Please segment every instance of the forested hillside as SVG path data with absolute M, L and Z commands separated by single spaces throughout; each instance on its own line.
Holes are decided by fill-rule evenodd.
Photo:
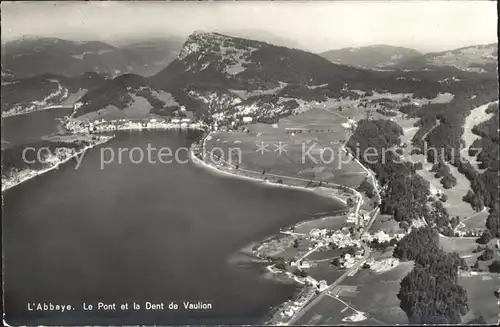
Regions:
M 401 240 L 394 250 L 393 256 L 402 260 L 412 260 L 416 263 L 414 268 L 401 282 L 401 286 L 398 296 L 401 302 L 400 306 L 408 314 L 410 324 L 454 324 L 461 323 L 461 318 L 468 312 L 467 294 L 464 288 L 457 283 L 458 269 L 467 267 L 465 261 L 456 253 L 445 253 L 439 246 L 439 237 L 436 231 L 428 227 L 415 229 Z

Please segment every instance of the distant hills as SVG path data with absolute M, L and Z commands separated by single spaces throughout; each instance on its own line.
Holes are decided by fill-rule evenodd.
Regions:
M 111 116 L 137 117 L 136 110 L 143 115 L 155 114 L 170 117 L 183 116 L 186 108 L 199 118 L 227 123 L 237 120 L 243 116 L 251 116 L 256 121 L 273 122 L 284 116 L 293 114 L 299 106 L 329 99 L 356 98 L 365 92 L 413 93 L 415 97 L 434 97 L 439 92 L 453 92 L 457 88 L 466 88 L 465 81 L 479 78 L 475 70 L 462 70 L 436 65 L 430 71 L 425 68 L 405 69 L 360 69 L 352 63 L 348 65 L 333 63 L 322 56 L 301 50 L 218 33 L 195 32 L 181 45 L 175 44 L 180 41 L 155 38 L 142 41 L 132 41 L 116 46 L 100 42 L 73 42 L 55 39 L 39 39 L 10 42 L 5 47 L 10 50 L 2 54 L 2 114 L 28 111 L 54 104 L 79 102 L 73 115 L 89 120 Z M 380 46 L 366 48 L 379 53 L 379 67 L 394 67 L 420 63 L 419 58 L 432 58 L 410 49 Z M 353 51 L 360 58 L 364 49 Z M 375 56 L 368 56 L 374 60 L 370 65 L 376 65 Z
M 51 74 L 42 74 L 37 76 L 9 81 L 5 81 L 4 74 L 2 77 L 2 84 L 1 88 L 2 94 L 1 100 L 2 116 L 16 115 L 51 106 L 60 105 L 66 105 L 71 106 L 89 90 L 102 87 L 106 79 L 105 77 L 96 73 L 86 73 L 82 75 L 74 77 L 68 77 Z
M 183 41 L 177 38 L 157 38 L 134 43 L 125 44 L 119 47 L 98 41 L 80 42 L 71 41 L 54 38 L 26 38 L 9 42 L 2 46 L 1 62 L 3 67 L 9 70 L 9 74 L 18 78 L 26 78 L 48 73 L 68 77 L 72 77 L 91 72 L 113 76 L 125 73 L 133 73 L 148 76 L 156 73 L 166 66 L 169 62 L 175 58 L 182 45 Z
M 412 58 L 398 63 L 393 66 L 394 68 L 405 69 L 434 69 L 440 67 L 452 67 L 462 71 L 481 73 L 497 73 L 498 65 L 498 44 L 477 45 L 465 47 L 453 50 L 425 54 L 419 57 Z
M 242 115 L 253 116 L 256 120 L 271 121 L 290 114 L 299 106 L 297 99 L 318 100 L 339 96 L 345 83 L 349 81 L 368 81 L 369 72 L 345 66 L 334 65 L 318 55 L 303 51 L 269 44 L 264 42 L 229 36 L 217 33 L 196 32 L 188 37 L 177 58 L 157 74 L 149 78 L 130 75 L 116 78 L 107 82 L 104 87 L 88 93 L 81 99 L 82 105 L 76 112 L 76 116 L 87 115 L 92 112 L 98 112 L 101 117 L 108 112 L 116 112 L 116 108 L 130 108 L 141 98 L 146 98 L 152 107 L 152 112 L 168 115 L 177 115 L 181 105 L 195 112 L 196 116 L 211 119 L 215 117 L 222 122 Z M 175 99 L 175 102 L 161 100 L 159 94 L 164 98 Z
M 449 76 L 448 72 L 431 72 L 373 71 L 335 64 L 316 54 L 300 50 L 273 45 L 263 42 L 213 33 L 196 32 L 189 36 L 176 59 L 160 72 L 148 78 L 127 74 L 105 82 L 104 87 L 90 91 L 80 100 L 81 104 L 74 116 L 86 115 L 84 119 L 104 118 L 109 113 L 116 115 L 118 108 L 128 113 L 140 103 L 148 103 L 152 113 L 174 116 L 180 114 L 182 106 L 193 112 L 198 117 L 203 117 L 209 120 L 215 119 L 222 123 L 227 123 L 243 116 L 252 116 L 256 121 L 271 122 L 276 121 L 280 117 L 290 115 L 301 104 L 340 98 L 357 98 L 360 93 L 377 91 L 381 93 L 388 92 L 398 93 L 402 92 L 411 93 L 421 97 L 434 97 L 440 89 L 453 86 L 442 85 L 441 80 Z M 97 111 L 98 115 L 89 115 Z
M 462 71 L 481 73 L 496 73 L 498 60 L 498 44 L 481 45 L 470 46 L 447 51 L 422 54 L 413 49 L 383 45 L 377 45 L 354 48 L 345 48 L 337 50 L 332 50 L 321 53 L 320 55 L 334 63 L 356 67 L 370 69 L 411 69 L 418 70 L 444 68 L 450 68 Z
M 343 48 L 338 50 L 332 50 L 321 53 L 320 55 L 325 58 L 334 63 L 356 67 L 369 69 L 384 68 L 393 66 L 414 58 L 422 56 L 422 54 L 414 49 L 384 45 L 371 45 L 373 46 Z

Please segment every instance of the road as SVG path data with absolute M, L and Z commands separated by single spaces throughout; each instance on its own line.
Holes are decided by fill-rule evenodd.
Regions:
M 337 300 L 343 304 L 348 307 L 352 310 L 356 312 L 360 313 L 362 312 L 358 310 L 348 303 L 344 301 L 337 296 L 333 296 L 329 294 L 328 295 L 328 296 L 336 300 Z M 371 320 L 374 321 L 379 324 L 385 326 L 390 325 L 377 319 L 370 315 L 365 315 L 367 314 L 363 312 L 364 315 Z
M 329 285 L 326 289 L 321 292 L 313 299 L 298 310 L 286 325 L 292 325 L 298 321 L 303 315 L 318 303 L 319 303 L 324 296 L 327 296 L 329 291 L 330 291 L 344 280 L 347 276 L 360 268 L 363 263 L 367 260 L 370 254 L 369 248 L 364 244 L 362 245 L 365 251 L 363 257 L 355 264 L 352 267 L 345 271 L 343 275 L 339 277 L 336 281 Z
M 377 207 L 374 212 L 372 217 L 368 223 L 365 229 L 365 231 L 369 230 L 371 227 L 373 223 L 378 215 L 379 211 L 380 213 L 380 209 L 381 208 Z
M 483 212 L 488 211 L 488 208 L 486 207 L 484 207 L 483 210 L 480 211 L 462 220 L 454 229 L 453 234 L 455 234 L 457 232 L 458 228 L 463 227 L 467 227 L 462 223 L 470 219 L 475 217 L 480 214 L 485 213 Z
M 338 285 L 349 275 L 357 271 L 368 258 L 370 254 L 370 248 L 362 243 L 361 244 L 364 249 L 363 257 L 350 268 L 345 271 L 343 275 L 316 296 L 314 297 L 295 313 L 286 325 L 292 325 L 298 321 L 303 315 L 317 304 L 322 298 L 328 294 L 328 292 Z M 372 173 L 363 165 L 359 161 L 356 157 L 351 154 L 352 158 L 365 170 L 372 180 L 375 189 L 377 193 L 378 199 L 380 202 L 380 197 L 379 188 L 376 180 Z M 363 202 L 363 198 L 360 192 L 352 188 L 346 187 L 359 198 L 356 207 L 355 216 L 359 217 L 359 212 L 361 205 Z M 312 181 L 309 179 L 273 174 L 265 174 L 266 177 L 284 178 L 285 179 L 307 182 Z M 377 216 L 380 208 L 376 209 L 374 209 L 374 213 L 364 231 L 366 231 L 370 228 Z M 252 174 L 259 174 L 260 172 L 239 168 L 237 169 L 240 171 Z M 203 158 L 206 159 L 206 146 L 207 136 L 203 143 Z M 315 248 L 304 255 L 299 261 L 302 260 L 316 250 Z M 220 160 L 234 169 L 236 169 L 236 167 L 224 160 Z M 336 186 L 347 187 L 344 185 L 330 183 Z M 344 143 L 343 150 L 347 152 Z M 333 114 L 337 114 L 328 110 L 327 111 Z M 359 224 L 359 218 L 358 219 L 358 226 Z
M 292 180 L 309 183 L 310 182 L 320 183 L 321 181 L 311 179 L 307 179 L 298 177 L 287 176 L 283 175 L 266 173 L 265 174 L 261 174 L 261 172 L 237 167 L 223 159 L 219 158 L 217 159 L 221 162 L 227 165 L 233 169 L 233 171 L 246 172 L 252 175 L 261 175 L 264 177 L 272 177 L 280 179 L 285 179 Z M 353 194 L 358 197 L 358 202 L 356 207 L 355 216 L 358 217 L 359 212 L 361 205 L 363 202 L 363 198 L 360 192 L 357 191 L 357 190 L 344 185 L 328 182 L 328 185 L 322 187 L 332 186 L 343 189 L 347 189 Z M 203 161 L 207 162 L 207 152 L 206 141 L 210 135 L 215 132 L 210 132 L 205 138 L 203 142 L 202 149 L 202 155 Z M 257 179 L 255 176 L 251 178 Z M 365 169 L 363 165 L 364 170 Z
M 352 267 L 344 272 L 337 280 L 330 285 L 322 292 L 318 296 L 307 303 L 294 314 L 290 320 L 286 325 L 292 325 L 298 321 L 306 312 L 313 308 L 316 304 L 320 302 L 323 297 L 327 295 L 329 291 L 342 282 L 345 278 L 356 270 L 360 268 L 363 263 L 367 260 L 370 254 L 370 250 L 368 246 L 362 243 L 361 244 L 364 249 L 364 254 L 362 258 Z M 371 227 L 377 216 L 381 208 L 377 207 L 373 212 L 373 216 L 368 223 L 364 231 L 368 231 Z M 378 195 L 379 192 L 377 184 L 374 185 Z M 361 196 L 358 204 L 361 203 Z

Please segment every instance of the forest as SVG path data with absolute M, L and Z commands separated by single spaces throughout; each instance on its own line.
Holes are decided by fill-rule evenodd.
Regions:
M 400 145 L 400 137 L 403 133 L 402 128 L 394 122 L 387 120 L 360 120 L 357 128 L 347 144 L 351 152 L 355 154 L 362 163 L 374 171 L 376 177 L 383 189 L 381 193 L 382 201 L 380 213 L 394 215 L 395 221 L 404 222 L 407 227 L 413 220 L 427 217 L 428 209 L 427 204 L 429 196 L 429 183 L 415 172 L 417 168 L 411 163 L 402 161 L 391 151 L 386 151 Z M 367 152 L 370 147 L 377 150 L 375 155 L 368 158 L 362 154 Z
M 467 263 L 456 253 L 445 253 L 439 246 L 439 236 L 437 232 L 428 226 L 419 229 L 415 229 L 401 240 L 394 249 L 393 256 L 403 261 L 413 260 L 415 265 L 412 271 L 401 281 L 398 296 L 401 308 L 405 311 L 411 324 L 454 324 L 461 323 L 462 316 L 468 312 L 467 294 L 464 288 L 457 283 L 458 268 L 465 268 Z
M 413 138 L 413 146 L 422 148 L 423 142 L 427 143 L 427 149 L 440 149 L 444 156 L 436 158 L 433 151 L 427 151 L 427 160 L 434 164 L 433 169 L 437 176 L 442 176 L 441 182 L 444 187 L 452 187 L 456 182 L 455 178 L 450 175 L 447 168 L 443 168 L 443 163 L 447 162 L 457 167 L 459 172 L 465 175 L 471 183 L 471 189 L 464 197 L 464 201 L 469 202 L 475 211 L 481 211 L 485 206 L 490 208 L 490 214 L 487 221 L 486 226 L 492 235 L 499 235 L 498 206 L 498 184 L 499 154 L 498 131 L 498 102 L 490 105 L 486 111 L 494 115 L 490 119 L 472 128 L 472 132 L 480 137 L 472 145 L 468 150 L 470 155 L 476 155 L 479 162 L 479 169 L 486 169 L 480 173 L 460 155 L 463 145 L 462 136 L 465 119 L 471 110 L 485 103 L 492 102 L 498 99 L 498 93 L 497 82 L 489 77 L 475 81 L 463 81 L 462 87 L 453 89 L 455 96 L 451 103 L 437 104 L 429 104 L 410 112 L 415 118 L 419 116 L 420 120 L 417 124 L 420 128 Z

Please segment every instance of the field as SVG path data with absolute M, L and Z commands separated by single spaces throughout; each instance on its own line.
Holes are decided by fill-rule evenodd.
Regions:
M 336 216 L 334 217 L 326 217 L 321 219 L 304 222 L 296 226 L 294 232 L 301 233 L 309 233 L 313 229 L 318 229 L 337 230 L 343 227 L 349 227 L 347 220 L 347 216 Z
M 207 153 L 213 153 L 214 161 L 221 157 L 230 163 L 246 169 L 272 174 L 290 176 L 311 180 L 341 184 L 356 188 L 367 175 L 366 171 L 356 162 L 351 159 L 343 150 L 342 145 L 349 137 L 349 131 L 340 125 L 348 120 L 324 110 L 315 108 L 300 114 L 280 120 L 278 124 L 272 125 L 259 123 L 248 125 L 246 132 L 228 132 L 220 131 L 213 134 L 211 139 L 207 141 Z
M 395 233 L 401 231 L 401 230 L 397 221 L 395 221 L 391 215 L 385 215 L 379 214 L 373 223 L 370 230 L 372 233 L 376 231 L 383 231 L 387 233 Z
M 484 210 L 472 216 L 468 217 L 469 218 L 462 221 L 462 222 L 465 226 L 466 229 L 470 230 L 479 229 L 484 230 L 486 224 L 486 220 L 489 214 L 488 210 Z
M 457 252 L 461 256 L 467 256 L 471 254 L 473 250 L 477 248 L 478 244 L 475 242 L 476 238 L 472 237 L 452 237 L 440 236 L 439 243 L 445 252 Z
M 465 149 L 468 149 L 479 136 L 472 132 L 472 128 L 477 125 L 490 119 L 494 115 L 491 113 L 486 113 L 486 110 L 490 104 L 485 104 L 471 110 L 470 114 L 466 118 L 465 122 L 464 127 L 463 139 L 465 143 Z M 482 172 L 483 170 L 479 168 L 477 162 L 476 157 L 469 156 L 468 151 L 462 151 L 465 156 L 478 171 Z
M 358 309 L 368 314 L 384 324 L 404 324 L 408 322 L 406 314 L 401 310 L 399 300 L 397 297 L 400 287 L 401 280 L 410 272 L 413 267 L 413 262 L 403 262 L 391 270 L 381 273 L 377 273 L 369 269 L 362 269 L 355 275 L 351 277 L 347 277 L 343 282 L 344 285 L 352 285 L 357 286 L 358 292 L 355 297 L 351 297 L 339 296 L 344 300 L 348 302 Z
M 459 284 L 466 289 L 468 298 L 469 312 L 463 321 L 469 321 L 477 317 L 482 316 L 485 318 L 486 322 L 493 325 L 498 323 L 500 309 L 497 303 L 498 300 L 494 294 L 494 290 L 498 289 L 500 282 L 500 277 L 498 274 L 483 273 L 474 276 L 462 277 L 464 276 L 459 277 Z
M 344 269 L 340 269 L 330 264 L 330 260 L 326 261 L 316 262 L 311 263 L 311 268 L 307 269 L 307 273 L 318 281 L 325 280 L 328 285 L 332 283 L 344 274 Z M 310 260 L 307 261 L 311 262 Z
M 457 180 L 457 184 L 453 187 L 449 189 L 445 189 L 440 181 L 441 180 L 434 177 L 435 173 L 430 171 L 432 167 L 432 163 L 427 163 L 425 155 L 411 154 L 412 146 L 412 140 L 419 128 L 413 126 L 419 119 L 409 119 L 398 117 L 394 120 L 403 128 L 404 134 L 402 139 L 408 146 L 403 153 L 405 160 L 415 163 L 421 162 L 423 166 L 423 170 L 418 170 L 417 173 L 431 184 L 431 190 L 438 191 L 442 194 L 445 194 L 448 198 L 447 202 L 444 204 L 451 216 L 458 216 L 463 219 L 474 214 L 474 212 L 470 205 L 462 200 L 463 198 L 471 188 L 470 182 L 463 174 L 459 173 L 457 168 L 449 164 L 450 172 Z
M 310 310 L 296 322 L 296 325 L 300 325 L 304 326 L 309 325 L 365 325 L 369 326 L 372 325 L 380 325 L 371 319 L 370 318 L 355 322 L 349 321 L 345 319 L 352 316 L 356 313 L 353 309 L 337 299 L 330 296 L 325 296 L 316 305 L 313 310 Z
M 457 184 L 453 187 L 449 189 L 445 189 L 440 182 L 440 180 L 433 177 L 435 173 L 430 171 L 432 167 L 432 163 L 423 163 L 423 170 L 418 170 L 417 173 L 425 179 L 430 182 L 432 188 L 439 191 L 441 194 L 445 194 L 448 198 L 444 205 L 444 206 L 448 211 L 451 216 L 458 216 L 463 219 L 472 215 L 475 213 L 469 203 L 462 201 L 463 198 L 471 188 L 470 182 L 464 175 L 459 173 L 456 167 L 448 164 L 451 174 L 457 179 Z
M 342 324 L 371 325 L 404 324 L 408 322 L 406 315 L 399 307 L 399 301 L 396 295 L 399 291 L 401 279 L 413 268 L 413 262 L 404 262 L 392 269 L 382 273 L 377 273 L 369 269 L 362 269 L 352 276 L 347 276 L 342 283 L 331 290 L 330 295 L 326 296 L 311 310 L 304 315 L 297 323 L 305 325 L 309 324 L 320 325 L 335 325 Z M 361 311 L 368 318 L 357 322 L 347 321 L 344 319 L 353 315 L 356 310 Z M 377 260 L 385 259 L 391 257 L 392 249 L 382 254 L 377 252 L 373 253 Z

